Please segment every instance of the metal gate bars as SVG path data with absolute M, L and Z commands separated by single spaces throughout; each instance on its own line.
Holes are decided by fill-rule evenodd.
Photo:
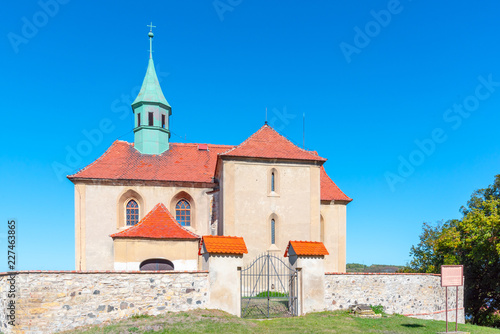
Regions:
M 288 265 L 280 258 L 267 252 L 258 257 L 250 264 L 241 270 L 240 278 L 241 284 L 241 304 L 242 310 L 241 314 L 242 318 L 266 318 L 298 316 L 298 274 L 297 270 Z

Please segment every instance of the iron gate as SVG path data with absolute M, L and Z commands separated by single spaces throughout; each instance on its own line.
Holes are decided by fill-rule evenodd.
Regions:
M 298 315 L 298 274 L 297 270 L 288 265 L 280 258 L 274 255 L 268 253 L 264 253 L 257 258 L 250 264 L 241 270 L 240 276 L 241 284 L 241 305 L 242 309 L 241 316 L 244 318 L 266 318 L 296 316 Z

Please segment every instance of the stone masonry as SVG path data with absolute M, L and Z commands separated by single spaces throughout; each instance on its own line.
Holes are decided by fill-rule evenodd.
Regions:
M 200 308 L 220 307 L 220 298 L 239 298 L 239 292 L 231 284 L 225 293 L 211 294 L 209 271 L 173 272 L 125 272 L 31 271 L 0 273 L 0 332 L 9 333 L 53 333 L 87 325 L 93 325 L 141 314 L 157 315 L 169 311 L 182 311 Z M 337 310 L 345 310 L 354 304 L 383 305 L 387 314 L 398 313 L 403 315 L 425 319 L 445 320 L 445 288 L 440 287 L 440 275 L 428 274 L 403 274 L 325 273 L 324 278 L 324 301 L 316 309 Z M 9 320 L 8 295 L 10 289 L 15 289 L 16 295 L 15 330 L 7 326 Z M 449 288 L 448 293 L 449 321 L 455 321 L 455 288 Z M 464 323 L 463 294 L 463 287 L 459 287 L 458 319 L 459 323 Z M 15 274 L 15 285 L 8 281 Z
M 0 331 L 6 333 L 52 333 L 86 325 L 96 325 L 106 321 L 129 317 L 135 314 L 157 315 L 169 311 L 181 311 L 208 307 L 209 297 L 208 271 L 178 272 L 63 272 L 32 271 L 17 273 L 15 277 L 16 300 L 15 331 L 7 327 L 6 308 L 8 300 L 6 295 L 11 285 L 6 281 L 12 273 L 0 273 L 0 301 L 2 310 L 0 314 Z
M 395 313 L 423 319 L 445 320 L 445 288 L 441 286 L 440 275 L 430 274 L 383 274 L 353 273 L 326 273 L 325 278 L 325 297 L 327 310 L 345 310 L 354 305 L 360 304 L 377 305 L 383 305 L 386 313 L 391 314 Z M 455 314 L 456 302 L 455 287 L 448 287 L 448 320 L 455 322 Z M 463 285 L 459 290 L 459 302 L 458 317 L 459 323 L 464 323 L 463 294 Z

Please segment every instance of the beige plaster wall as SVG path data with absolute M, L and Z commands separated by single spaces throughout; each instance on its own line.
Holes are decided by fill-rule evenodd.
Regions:
M 210 299 L 208 306 L 210 308 L 222 310 L 237 316 L 241 316 L 241 299 L 240 272 L 238 268 L 242 266 L 243 260 L 243 256 L 239 255 L 231 255 L 205 254 L 203 255 L 204 263 L 203 267 L 209 271 Z
M 323 256 L 313 257 L 299 257 L 295 255 L 291 255 L 289 258 L 290 264 L 299 271 L 299 314 L 302 315 L 313 312 L 323 311 L 326 309 L 325 304 L 325 277 L 324 258 Z
M 167 259 L 173 262 L 175 270 L 194 270 L 198 269 L 198 240 L 168 240 L 160 241 L 144 239 L 115 239 L 114 244 L 114 270 L 139 270 L 140 263 L 147 259 L 156 258 L 160 258 Z
M 77 195 L 78 190 L 75 190 L 76 240 L 76 256 L 77 270 L 112 270 L 114 266 L 114 258 L 113 241 L 110 235 L 121 230 L 117 228 L 118 218 L 118 202 L 121 196 L 129 190 L 133 190 L 141 196 L 144 204 L 140 209 L 140 218 L 144 217 L 156 204 L 163 203 L 171 212 L 175 218 L 175 214 L 170 206 L 172 200 L 181 190 L 187 193 L 193 198 L 192 208 L 194 216 L 193 226 L 189 229 L 199 235 L 209 234 L 210 219 L 209 215 L 210 209 L 210 196 L 205 193 L 211 189 L 201 188 L 146 186 L 104 185 L 94 184 L 84 184 L 85 196 Z M 81 184 L 76 183 L 75 188 L 80 188 Z
M 86 244 L 85 241 L 85 221 L 86 205 L 85 192 L 86 188 L 85 184 L 75 184 L 75 270 L 82 270 L 85 266 L 85 248 Z
M 304 240 L 319 241 L 320 233 L 320 170 L 318 166 L 301 164 L 236 161 L 223 161 L 223 167 L 222 188 L 224 192 L 222 212 L 223 216 L 223 226 L 222 231 L 224 235 L 243 236 L 249 252 L 243 263 L 247 264 L 260 254 L 268 250 L 273 250 L 283 255 L 289 240 Z M 268 184 L 269 180 L 268 171 L 273 168 L 278 171 L 278 182 L 279 186 L 275 193 L 269 192 Z M 276 218 L 276 245 L 271 247 L 271 235 L 270 220 L 273 213 Z
M 325 256 L 325 270 L 328 272 L 346 272 L 346 204 L 321 204 L 321 214 L 324 219 L 324 231 L 323 242 L 329 253 L 329 255 Z

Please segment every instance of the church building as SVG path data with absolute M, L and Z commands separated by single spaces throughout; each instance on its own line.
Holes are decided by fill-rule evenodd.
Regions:
M 134 114 L 134 143 L 116 140 L 101 157 L 68 178 L 75 185 L 75 228 L 76 270 L 201 270 L 199 247 L 201 236 L 211 235 L 243 237 L 249 253 L 244 255 L 244 263 L 248 265 L 258 254 L 271 251 L 282 257 L 290 240 L 322 241 L 329 254 L 325 258 L 325 270 L 329 272 L 345 272 L 346 244 L 346 205 L 351 201 L 328 176 L 323 166 L 327 160 L 316 153 L 298 147 L 266 123 L 239 145 L 218 145 L 202 143 L 170 143 L 169 118 L 173 111 L 161 90 L 150 51 L 148 67 L 140 92 L 131 106 Z M 149 37 L 152 44 L 153 34 L 150 30 Z

